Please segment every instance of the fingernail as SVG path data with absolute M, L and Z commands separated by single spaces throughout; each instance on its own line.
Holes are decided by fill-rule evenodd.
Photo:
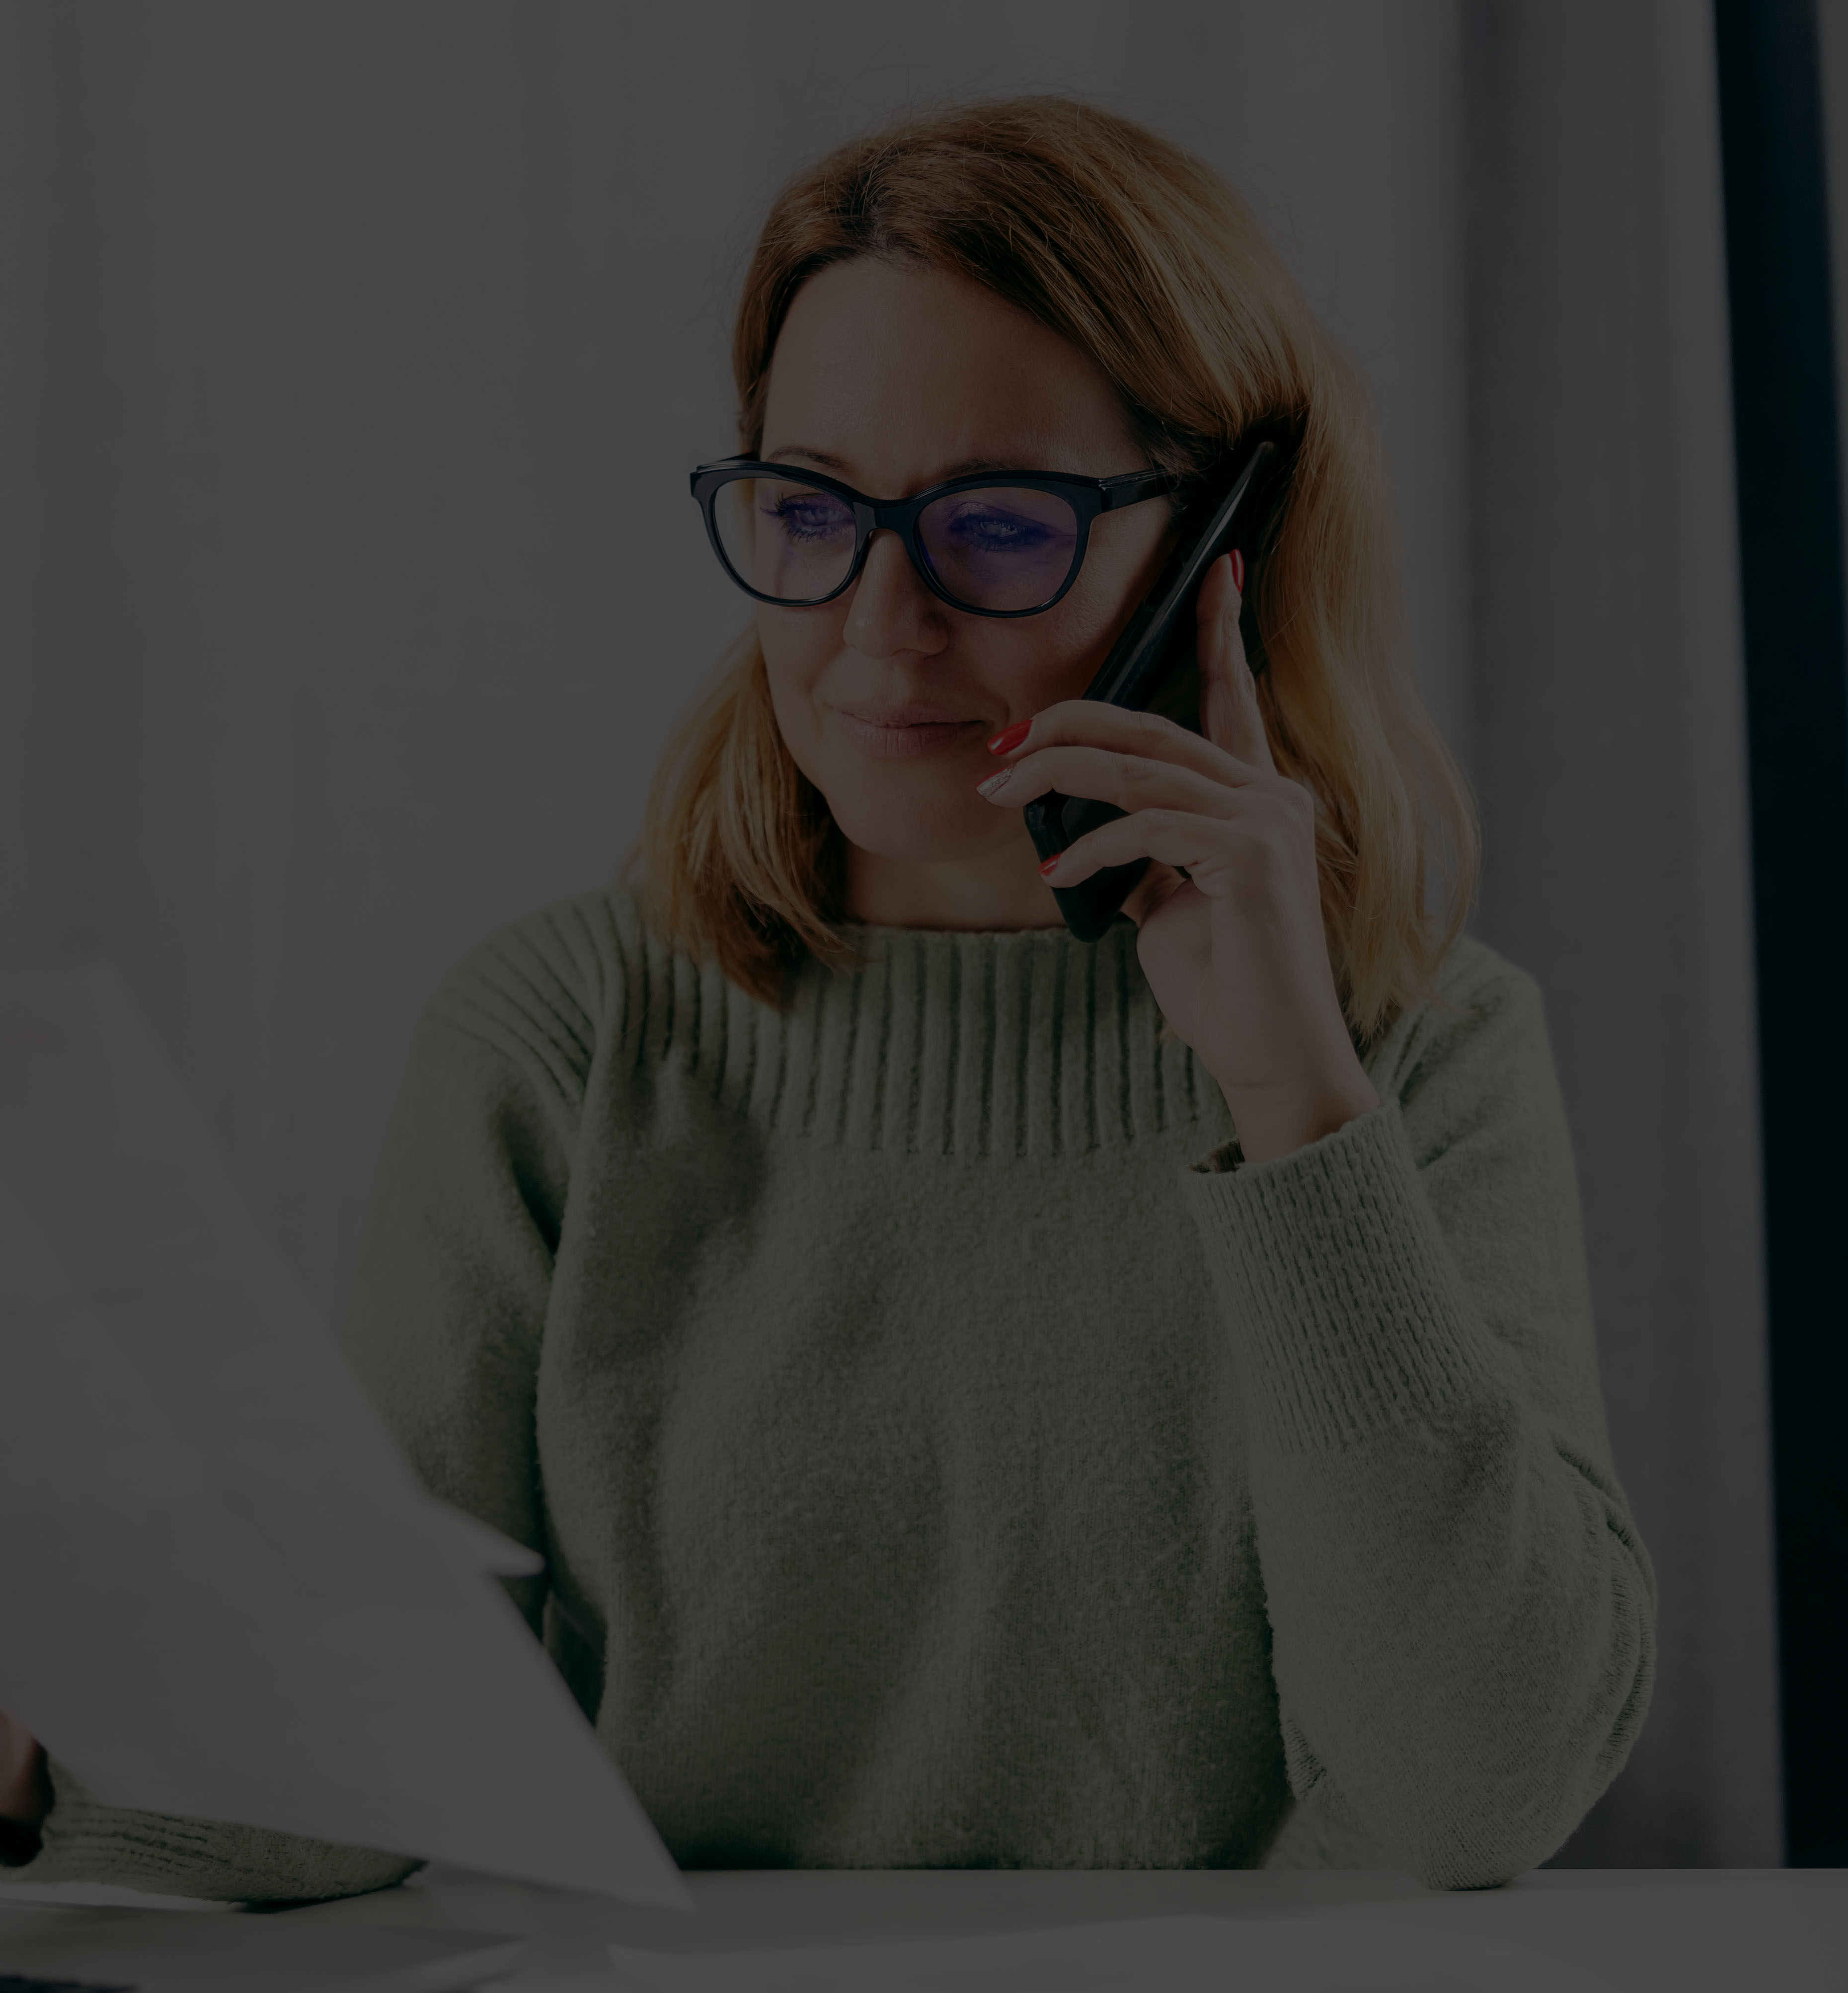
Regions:
M 1230 552 L 1235 586 L 1242 597 L 1243 593 L 1245 574 L 1245 562 L 1242 551 L 1235 548 Z
M 1038 870 L 1043 877 L 1050 873 L 1059 863 L 1062 854 L 1055 854 L 1044 860 L 1039 865 Z
M 988 778 L 977 785 L 978 792 L 985 796 L 992 795 L 1009 781 L 1013 771 L 1009 770 L 1001 771 Z
M 1011 752 L 1025 740 L 1030 730 L 1032 722 L 1030 719 L 1009 727 L 989 740 L 987 746 L 991 754 L 1004 754 Z

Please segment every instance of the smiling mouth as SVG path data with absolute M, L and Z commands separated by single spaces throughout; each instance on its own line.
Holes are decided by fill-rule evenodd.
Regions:
M 860 715 L 836 708 L 835 713 L 844 733 L 856 747 L 873 758 L 885 760 L 908 759 L 965 741 L 987 724 L 981 720 L 952 720 L 931 717 L 913 720 Z

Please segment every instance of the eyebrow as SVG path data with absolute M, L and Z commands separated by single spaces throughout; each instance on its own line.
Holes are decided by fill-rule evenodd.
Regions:
M 835 454 L 800 445 L 784 446 L 766 455 L 764 460 L 768 463 L 800 457 L 840 476 L 848 468 L 845 460 Z M 985 457 L 967 459 L 946 468 L 934 482 L 946 482 L 960 477 L 984 473 L 1013 470 L 1025 471 L 1027 467 L 1016 461 Z

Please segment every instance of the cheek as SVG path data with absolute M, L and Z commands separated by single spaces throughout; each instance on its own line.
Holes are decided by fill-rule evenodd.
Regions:
M 1150 545 L 1133 548 L 1111 547 L 1102 558 L 1090 557 L 1071 591 L 1051 611 L 1016 621 L 967 620 L 961 648 L 969 675 L 997 692 L 1015 717 L 1023 717 L 1060 701 L 1081 696 L 1100 669 L 1118 634 L 1156 577 L 1163 549 L 1152 535 Z
M 788 610 L 759 604 L 757 613 L 757 634 L 773 685 L 780 684 L 790 691 L 811 688 L 830 658 L 839 649 L 841 616 L 832 605 L 823 610 Z
M 1119 574 L 1092 576 L 1088 567 L 1065 600 L 1044 616 L 1012 627 L 1008 634 L 1021 633 L 1013 677 L 1023 694 L 1031 687 L 1032 709 L 1081 696 L 1108 656 L 1112 642 L 1143 591 L 1129 592 L 1129 577 Z
M 813 692 L 828 661 L 839 649 L 839 617 L 822 611 L 788 611 L 760 605 L 757 613 L 757 632 L 766 665 L 773 706 L 786 743 L 804 772 L 814 780 L 818 771 L 811 765 L 816 722 L 812 699 Z
M 1102 520 L 1094 527 L 1081 568 L 1072 587 L 1057 607 L 1040 617 L 996 627 L 1024 640 L 1017 648 L 1023 664 L 1023 682 L 1030 679 L 1034 708 L 1081 696 L 1104 663 L 1114 640 L 1159 574 L 1167 545 L 1167 519 L 1160 508 L 1149 508 L 1140 516 L 1129 514 Z
M 1073 687 L 1067 696 L 1076 696 L 1100 667 L 1124 618 L 1116 590 L 1080 595 L 1076 590 L 1059 608 L 1069 610 L 1068 618 L 1056 633 L 1056 650 L 1061 675 L 1065 680 L 1076 679 L 1084 682 Z

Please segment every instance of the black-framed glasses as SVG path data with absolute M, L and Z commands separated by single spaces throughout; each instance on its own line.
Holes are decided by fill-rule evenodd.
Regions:
M 1077 579 L 1095 517 L 1176 490 L 1182 480 L 1172 473 L 1154 469 L 1099 479 L 1013 471 L 962 476 L 900 501 L 875 501 L 834 479 L 789 466 L 739 456 L 698 467 L 690 477 L 714 550 L 733 581 L 757 600 L 785 607 L 818 606 L 841 595 L 862 572 L 873 532 L 881 528 L 896 533 L 924 583 L 946 603 L 975 614 L 1003 617 L 1033 615 L 1054 607 Z

